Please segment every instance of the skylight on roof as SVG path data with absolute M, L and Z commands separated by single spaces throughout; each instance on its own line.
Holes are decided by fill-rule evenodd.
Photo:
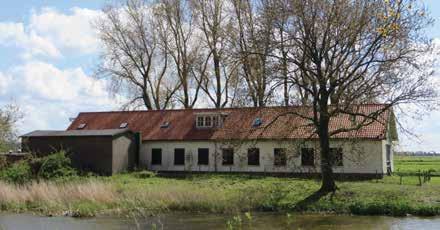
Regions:
M 160 128 L 168 128 L 170 124 L 169 122 L 163 122 L 160 126 Z
M 121 123 L 119 127 L 119 128 L 123 129 L 121 128 L 127 128 L 128 124 L 129 123 L 123 122 L 125 123 Z
M 253 123 L 253 127 L 258 127 L 262 125 L 262 123 L 263 123 L 261 118 L 255 118 L 254 122 Z
M 84 129 L 86 127 L 86 123 L 82 123 L 78 125 L 77 129 Z

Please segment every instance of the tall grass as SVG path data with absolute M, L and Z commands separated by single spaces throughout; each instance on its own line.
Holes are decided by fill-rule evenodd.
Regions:
M 159 178 L 161 177 L 139 178 L 132 174 L 125 174 L 111 177 L 81 178 L 69 181 L 53 182 L 43 181 L 20 185 L 0 181 L 0 206 L 2 210 L 22 212 L 27 211 L 50 215 L 60 215 L 67 212 L 75 216 L 92 216 L 100 213 L 125 214 L 136 212 L 189 211 L 223 213 L 231 213 L 251 211 L 286 211 L 297 210 L 296 204 L 311 194 L 319 188 L 320 182 L 313 180 L 269 177 L 251 178 L 243 176 L 227 175 L 204 175 L 183 179 Z M 440 183 L 434 181 L 420 187 L 412 184 L 398 185 L 391 176 L 379 181 L 375 180 L 359 182 L 338 182 L 339 189 L 335 194 L 331 194 L 299 211 L 367 214 L 402 215 L 406 214 L 425 215 L 439 215 Z

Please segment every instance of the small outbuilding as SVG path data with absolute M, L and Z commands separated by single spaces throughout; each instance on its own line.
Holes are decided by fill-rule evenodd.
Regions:
M 64 150 L 69 153 L 74 167 L 82 170 L 95 172 L 101 174 L 108 175 L 133 169 L 137 163 L 139 147 L 139 136 L 128 129 L 106 129 L 102 130 L 80 130 L 58 131 L 35 131 L 21 136 L 22 140 L 22 147 L 23 151 L 34 153 L 38 156 L 44 156 L 60 150 Z

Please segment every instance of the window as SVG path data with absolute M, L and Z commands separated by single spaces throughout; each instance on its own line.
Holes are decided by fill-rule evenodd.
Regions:
M 182 148 L 176 148 L 174 152 L 174 165 L 184 165 L 185 163 L 185 150 Z
M 209 127 L 211 127 L 212 123 L 211 125 L 211 117 L 210 116 L 206 116 L 205 118 L 205 122 L 204 126 Z
M 129 123 L 123 122 L 125 123 L 121 123 L 119 127 L 120 129 L 125 128 L 127 128 L 128 124 Z
M 332 166 L 343 166 L 343 153 L 342 148 L 330 148 L 330 152 L 331 162 Z
M 86 127 L 86 123 L 82 123 L 78 125 L 77 129 L 84 129 Z
M 209 165 L 209 149 L 207 148 L 199 148 L 198 151 L 198 165 Z
M 220 127 L 221 123 L 221 118 L 218 114 L 200 115 L 202 114 L 196 116 L 196 126 L 199 128 L 205 128 Z
M 219 121 L 218 116 L 213 116 L 212 119 L 213 127 L 219 127 Z
M 162 159 L 162 149 L 152 149 L 152 162 L 151 160 L 152 165 L 161 165 Z
M 275 148 L 274 151 L 274 165 L 277 166 L 286 166 L 287 159 L 286 154 L 286 149 L 282 148 Z
M 254 122 L 253 123 L 253 127 L 257 127 L 261 126 L 263 122 L 261 118 L 255 118 Z
M 259 149 L 257 148 L 249 148 L 248 151 L 248 165 L 259 165 Z
M 199 127 L 203 127 L 204 125 L 204 117 L 203 116 L 199 116 L 198 118 L 197 116 L 197 126 Z
M 160 126 L 160 128 L 164 129 L 162 128 L 168 128 L 170 124 L 170 123 L 166 121 L 167 122 L 163 122 Z
M 314 150 L 313 148 L 301 148 L 301 162 L 302 166 L 314 166 L 315 163 L 313 162 L 315 161 Z
M 223 158 L 222 164 L 225 165 L 233 165 L 234 163 L 234 153 L 233 148 L 224 148 L 226 149 L 222 149 L 222 160 Z

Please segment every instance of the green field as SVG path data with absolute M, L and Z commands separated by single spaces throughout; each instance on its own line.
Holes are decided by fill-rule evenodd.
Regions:
M 398 172 L 410 172 L 427 171 L 431 171 L 437 173 L 435 174 L 440 174 L 440 157 L 436 156 L 428 156 L 424 157 L 414 156 L 395 156 L 394 161 L 395 171 Z

